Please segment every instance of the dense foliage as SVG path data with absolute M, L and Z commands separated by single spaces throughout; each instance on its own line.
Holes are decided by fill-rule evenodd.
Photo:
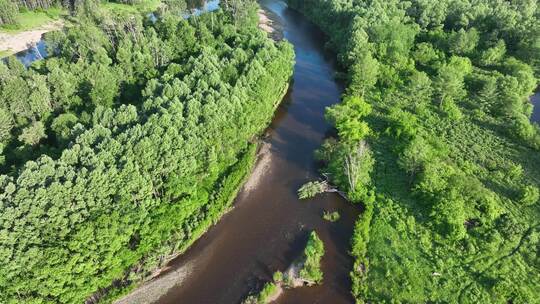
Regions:
M 317 154 L 327 164 L 324 170 L 353 202 L 363 202 L 366 210 L 356 224 L 352 252 L 356 260 L 352 274 L 354 295 L 358 302 L 459 303 L 537 303 L 540 295 L 540 206 L 538 202 L 540 178 L 540 138 L 538 125 L 529 122 L 532 108 L 528 98 L 537 86 L 540 73 L 540 7 L 535 0 L 439 0 L 289 0 L 290 4 L 318 24 L 331 37 L 330 44 L 338 53 L 340 61 L 347 70 L 348 87 L 342 103 L 329 109 L 326 116 L 337 128 L 338 139 L 329 139 Z
M 139 16 L 109 16 L 90 3 L 85 16 L 78 17 L 79 23 L 46 38 L 54 57 L 36 63 L 27 70 L 12 57 L 6 65 L 0 64 L 0 134 L 5 156 L 4 175 L 0 175 L 0 303 L 83 303 L 88 297 L 105 292 L 112 285 L 124 285 L 140 279 L 165 262 L 168 257 L 182 251 L 226 210 L 254 160 L 256 145 L 248 143 L 268 124 L 292 74 L 293 49 L 287 42 L 275 43 L 256 27 L 256 5 L 247 1 L 243 9 L 250 13 L 239 16 L 221 10 L 185 20 L 174 15 L 164 15 L 154 23 Z

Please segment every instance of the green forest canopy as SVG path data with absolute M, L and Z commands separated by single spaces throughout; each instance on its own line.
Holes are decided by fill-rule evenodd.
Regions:
M 274 42 L 257 28 L 256 4 L 244 1 L 241 15 L 222 10 L 185 19 L 177 15 L 164 14 L 154 23 L 142 16 L 107 14 L 95 2 L 84 2 L 74 25 L 45 36 L 53 57 L 35 63 L 26 70 L 13 56 L 0 65 L 0 144 L 2 153 L 0 183 L 0 303 L 81 303 L 91 296 L 101 296 L 113 286 L 124 286 L 143 278 L 164 262 L 167 256 L 182 251 L 226 210 L 253 162 L 255 149 L 253 139 L 268 124 L 292 74 L 293 50 L 287 42 Z
M 326 163 L 324 171 L 330 173 L 331 180 L 347 193 L 350 200 L 364 203 L 366 210 L 356 224 L 352 252 L 356 260 L 352 273 L 353 293 L 358 302 L 387 303 L 538 303 L 540 296 L 540 207 L 539 203 L 540 167 L 540 135 L 538 125 L 529 123 L 532 107 L 528 99 L 537 86 L 540 73 L 540 7 L 535 0 L 439 0 L 289 0 L 290 5 L 305 14 L 326 31 L 347 73 L 348 86 L 342 103 L 328 109 L 327 116 L 337 129 L 338 138 L 330 138 L 316 154 Z

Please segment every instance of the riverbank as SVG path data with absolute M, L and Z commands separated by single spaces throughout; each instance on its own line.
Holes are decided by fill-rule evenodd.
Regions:
M 195 242 L 211 228 L 213 222 L 209 222 L 205 227 L 192 237 L 191 241 L 184 246 L 180 251 L 171 256 L 167 257 L 164 267 L 154 270 L 153 274 L 145 281 L 142 284 L 126 289 L 126 293 L 132 291 L 114 302 L 116 304 L 140 304 L 153 303 L 168 292 L 174 286 L 182 283 L 194 271 L 192 263 L 188 262 L 179 267 L 171 267 L 170 262 L 176 259 L 188 249 Z M 245 191 L 246 187 L 253 179 L 257 179 L 259 174 L 261 174 L 261 168 L 266 167 L 266 162 L 260 160 L 264 160 L 268 153 L 267 146 L 263 143 L 257 150 L 256 155 L 249 156 L 247 161 L 250 165 L 249 169 L 244 176 L 236 186 L 237 191 L 230 194 L 228 200 L 232 202 L 238 193 Z M 231 206 L 222 211 L 220 217 L 224 216 L 235 207 L 230 204 L 226 204 Z
M 258 24 L 260 29 L 261 29 L 269 34 L 271 34 L 275 32 L 275 30 L 273 26 L 272 25 L 273 22 L 268 18 L 267 13 L 263 9 L 259 9 L 258 12 L 259 23 Z
M 258 12 L 259 23 L 258 24 L 260 29 L 264 31 L 273 39 L 277 41 L 283 39 L 283 26 L 279 16 L 269 10 L 267 10 L 260 8 Z
M 181 283 L 194 271 L 191 263 L 184 264 L 180 267 L 171 267 L 170 263 L 179 257 L 188 249 L 216 223 L 220 218 L 224 216 L 234 208 L 233 202 L 239 193 L 246 191 L 246 185 L 253 184 L 253 180 L 257 180 L 264 170 L 260 169 L 267 167 L 268 146 L 263 143 L 259 145 L 253 143 L 239 161 L 240 165 L 236 164 L 229 176 L 239 176 L 229 192 L 218 193 L 228 202 L 221 204 L 226 207 L 221 210 L 216 218 L 208 218 L 193 234 L 189 241 L 182 246 L 177 252 L 165 258 L 163 264 L 164 266 L 153 270 L 151 274 L 141 283 L 127 282 L 119 284 L 119 287 L 113 287 L 109 289 L 102 295 L 95 295 L 87 300 L 86 303 L 110 302 L 117 298 L 122 297 L 115 301 L 116 304 L 142 304 L 155 302 L 169 290 L 176 285 Z

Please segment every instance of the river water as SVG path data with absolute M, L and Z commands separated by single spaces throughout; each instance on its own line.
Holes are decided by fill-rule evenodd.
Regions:
M 270 148 L 266 158 L 270 160 L 263 169 L 257 184 L 250 190 L 244 189 L 236 199 L 234 209 L 227 214 L 183 255 L 171 262 L 172 269 L 180 269 L 185 265 L 190 264 L 190 274 L 180 283 L 159 299 L 156 303 L 190 303 L 205 304 L 238 303 L 252 290 L 271 280 L 272 273 L 277 270 L 283 271 L 301 252 L 306 243 L 308 232 L 315 229 L 324 242 L 326 253 L 322 261 L 324 280 L 323 285 L 286 290 L 276 303 L 351 303 L 349 272 L 352 268 L 352 260 L 348 254 L 354 221 L 359 216 L 359 209 L 332 193 L 322 195 L 313 200 L 301 201 L 297 199 L 296 190 L 304 183 L 317 177 L 317 169 L 313 154 L 331 128 L 323 119 L 324 108 L 339 100 L 342 88 L 333 78 L 336 69 L 332 59 L 334 55 L 323 52 L 324 37 L 320 31 L 298 13 L 288 9 L 284 2 L 273 0 L 262 0 L 261 5 L 281 18 L 285 38 L 294 45 L 296 56 L 293 81 L 267 133 L 267 140 Z M 334 223 L 323 220 L 322 215 L 324 210 L 337 211 L 341 214 L 341 219 Z
M 44 41 L 43 36 L 35 45 L 31 47 L 26 50 L 14 54 L 19 61 L 26 67 L 30 66 L 34 61 L 40 60 L 48 57 L 48 52 L 47 54 L 45 39 Z
M 534 105 L 533 112 L 531 116 L 531 121 L 540 124 L 540 92 L 535 93 L 530 99 L 533 105 Z

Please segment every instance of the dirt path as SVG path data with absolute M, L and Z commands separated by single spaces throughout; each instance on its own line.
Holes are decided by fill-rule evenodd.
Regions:
M 41 38 L 44 33 L 55 30 L 60 29 L 63 25 L 63 21 L 58 20 L 47 24 L 35 30 L 25 31 L 13 34 L 7 33 L 0 33 L 0 51 L 7 51 L 15 53 L 28 49 L 30 45 L 36 44 Z

